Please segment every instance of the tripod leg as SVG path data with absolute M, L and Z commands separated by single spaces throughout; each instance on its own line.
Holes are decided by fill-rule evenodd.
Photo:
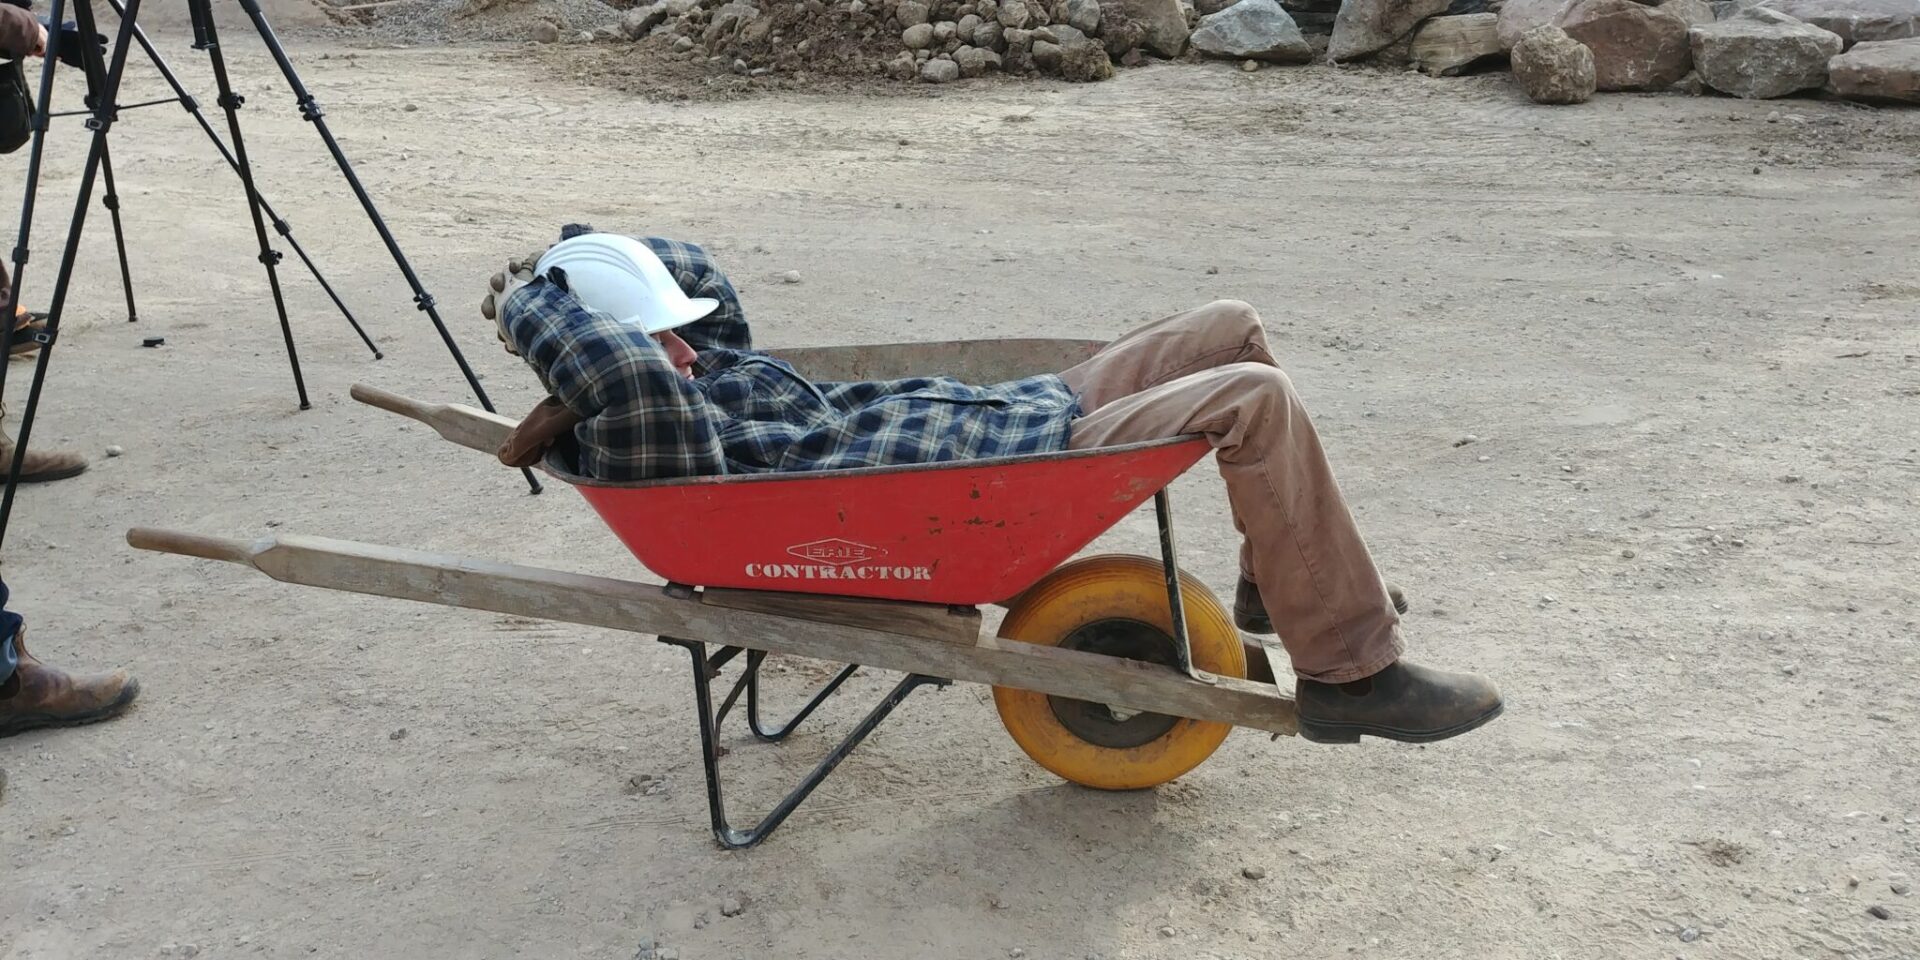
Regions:
M 101 176 L 104 190 L 102 200 L 103 206 L 109 211 L 128 310 L 128 322 L 137 322 L 137 312 L 121 220 L 119 199 L 115 186 L 108 147 L 103 142 L 101 154 Z
M 60 31 L 50 31 L 32 123 L 32 137 L 16 245 L 11 252 L 13 267 L 10 279 L 0 291 L 4 320 L 0 322 L 0 402 L 4 402 L 7 367 L 15 337 L 15 322 L 26 263 L 29 259 L 31 228 L 39 183 L 45 135 L 51 103 L 52 79 L 56 62 Z M 53 23 L 62 23 L 64 0 L 51 0 L 50 15 Z M 16 468 L 8 472 L 7 491 L 9 500 Z M 4 536 L 4 513 L 0 513 L 0 539 Z
M 426 313 L 483 408 L 493 413 L 494 407 L 436 309 L 434 296 L 427 292 L 324 119 L 324 111 L 299 76 L 268 22 L 257 0 L 239 0 L 240 5 L 270 52 L 296 98 L 303 118 L 314 125 L 336 164 L 412 290 L 419 309 Z M 529 469 L 522 469 L 531 493 L 539 493 L 542 487 Z M 189 0 L 190 5 L 205 5 L 209 0 Z
M 183 106 L 194 118 L 230 168 L 239 174 L 238 162 L 200 109 L 197 101 L 184 87 L 137 23 L 133 31 L 134 38 Z M 259 197 L 262 210 L 276 231 L 282 236 L 376 359 L 384 356 L 292 233 L 290 225 L 278 215 L 265 197 Z M 125 15 L 123 0 L 106 0 L 116 14 Z
M 92 102 L 93 116 L 88 123 L 92 135 L 49 308 L 47 324 L 32 383 L 6 481 L 4 498 L 0 500 L 0 544 L 4 541 L 45 380 L 69 289 L 94 185 L 106 149 L 107 135 L 115 119 L 117 93 L 124 70 L 132 16 L 136 16 L 141 0 L 128 0 L 128 19 L 123 21 L 117 35 L 111 67 L 106 70 Z M 89 0 L 79 0 L 74 11 L 79 37 L 91 37 L 96 31 Z M 48 100 L 53 57 L 57 56 L 56 42 L 50 38 L 47 51 L 48 63 L 41 93 L 42 117 Z M 99 52 L 90 45 L 83 44 L 84 58 L 90 76 L 101 76 Z M 59 16 L 59 0 L 55 0 L 53 16 Z
M 238 117 L 244 98 L 233 92 L 220 48 L 212 15 L 208 13 L 204 19 L 206 46 L 219 93 L 218 102 L 225 112 L 238 170 L 246 195 L 249 211 L 260 249 L 259 259 L 265 268 L 293 374 L 301 410 L 309 409 L 310 405 L 277 273 L 277 265 L 282 255 L 273 249 L 267 232 Z

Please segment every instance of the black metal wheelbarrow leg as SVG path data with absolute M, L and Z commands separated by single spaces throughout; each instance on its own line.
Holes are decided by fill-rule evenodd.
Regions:
M 951 681 L 912 673 L 899 682 L 813 770 L 751 829 L 733 827 L 727 817 L 720 779 L 718 729 L 744 690 L 748 698 L 749 726 L 756 737 L 773 743 L 784 739 L 859 668 L 856 664 L 847 666 L 828 682 L 786 723 L 768 729 L 759 718 L 759 669 L 765 658 L 765 652 L 748 651 L 746 667 L 716 711 L 712 705 L 712 682 L 721 667 L 742 652 L 742 647 L 722 647 L 709 657 L 705 643 L 661 636 L 660 641 L 687 649 L 692 659 L 695 697 L 700 729 L 702 755 L 712 829 L 718 844 L 731 850 L 752 847 L 769 836 L 854 749 L 912 692 L 922 685 L 946 686 Z

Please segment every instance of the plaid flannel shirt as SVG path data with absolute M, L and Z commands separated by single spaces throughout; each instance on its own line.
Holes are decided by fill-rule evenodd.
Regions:
M 619 481 L 739 473 L 814 470 L 923 463 L 1065 450 L 1078 401 L 1058 375 L 1044 375 L 992 386 L 972 386 L 944 376 L 873 382 L 813 383 L 781 360 L 753 351 L 744 312 L 730 283 L 698 245 L 643 237 L 689 296 L 715 298 L 722 305 L 711 315 L 675 331 L 699 352 L 695 379 L 681 377 L 648 334 L 584 305 L 554 280 L 539 279 L 511 296 L 502 308 L 509 337 L 552 395 L 583 420 L 573 429 L 573 443 L 555 445 L 560 468 L 588 479 Z

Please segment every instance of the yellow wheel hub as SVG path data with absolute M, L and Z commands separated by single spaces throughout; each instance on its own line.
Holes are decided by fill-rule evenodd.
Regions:
M 1127 790 L 1156 786 L 1186 773 L 1213 753 L 1232 729 L 1228 724 L 1142 713 L 1029 691 L 995 686 L 993 698 L 1004 726 L 1019 746 L 1041 766 L 1069 781 L 1100 789 Z M 1104 555 L 1080 559 L 1060 567 L 1020 596 L 1004 620 L 999 635 L 1010 639 L 1177 666 L 1163 565 L 1144 556 Z M 1236 678 L 1246 677 L 1246 662 L 1239 635 L 1218 599 L 1202 584 L 1182 572 L 1181 580 L 1193 666 L 1211 673 Z

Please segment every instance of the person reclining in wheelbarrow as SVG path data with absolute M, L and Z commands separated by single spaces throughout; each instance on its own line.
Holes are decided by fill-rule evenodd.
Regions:
M 782 361 L 753 351 L 745 314 L 729 281 L 699 246 L 667 239 L 618 237 L 574 224 L 542 255 L 517 261 L 492 278 L 482 309 L 508 350 L 531 365 L 550 395 L 512 433 L 498 454 L 510 467 L 530 466 L 549 456 L 568 473 L 607 481 L 926 463 L 1093 448 L 1201 433 L 1212 442 L 1242 545 L 1234 617 L 1242 631 L 1279 635 L 1293 665 L 1301 735 L 1320 742 L 1353 742 L 1361 735 L 1421 743 L 1463 734 L 1498 716 L 1503 704 L 1495 685 L 1481 676 L 1423 668 L 1402 660 L 1398 599 L 1379 575 L 1334 477 L 1304 405 L 1272 355 L 1259 316 L 1245 302 L 1219 301 L 1130 331 L 1069 370 L 993 385 L 971 385 L 942 377 L 847 383 L 811 383 Z M 1247 657 L 1258 672 L 1267 658 Z

